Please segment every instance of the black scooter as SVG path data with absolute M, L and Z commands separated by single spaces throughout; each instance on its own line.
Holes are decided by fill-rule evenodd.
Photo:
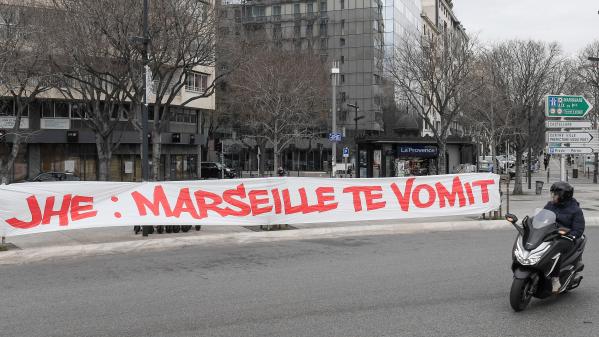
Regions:
M 578 287 L 583 277 L 580 273 L 584 268 L 582 257 L 587 238 L 583 235 L 575 241 L 573 248 L 562 257 L 556 250 L 559 240 L 572 240 L 560 234 L 560 230 L 568 232 L 568 228 L 561 228 L 556 224 L 556 214 L 548 210 L 543 209 L 538 211 L 533 218 L 525 217 L 519 226 L 517 217 L 512 214 L 506 214 L 506 219 L 511 222 L 519 233 L 514 244 L 512 254 L 513 262 L 511 267 L 514 274 L 510 295 L 510 305 L 517 312 L 525 309 L 532 297 L 543 299 L 552 295 L 552 287 L 550 275 L 556 265 L 559 257 L 561 260 L 560 280 L 561 286 L 559 293 L 561 294 Z

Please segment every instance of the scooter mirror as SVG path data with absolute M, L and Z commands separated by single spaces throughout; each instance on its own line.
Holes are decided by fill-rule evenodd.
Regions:
M 505 219 L 510 222 L 512 223 L 516 223 L 518 220 L 518 218 L 514 215 L 509 213 L 505 215 Z

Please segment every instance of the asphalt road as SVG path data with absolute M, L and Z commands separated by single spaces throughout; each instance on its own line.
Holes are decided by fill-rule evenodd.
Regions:
M 526 312 L 514 313 L 509 306 L 510 272 L 510 253 L 514 232 L 510 230 L 437 233 L 293 241 L 238 246 L 198 247 L 162 252 L 67 259 L 41 263 L 0 267 L 0 336 L 245 336 L 368 336 L 599 336 L 599 279 L 598 270 L 599 252 L 592 240 L 599 237 L 599 229 L 588 229 L 590 239 L 585 256 L 585 278 L 580 288 L 561 297 L 542 301 L 534 300 Z

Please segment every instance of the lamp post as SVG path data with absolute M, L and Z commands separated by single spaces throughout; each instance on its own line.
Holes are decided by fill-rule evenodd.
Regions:
M 144 67 L 143 86 L 143 93 L 144 93 L 142 109 L 142 146 L 141 153 L 142 175 L 142 181 L 149 181 L 149 165 L 148 126 L 148 81 L 152 81 L 149 77 L 149 68 L 148 64 L 149 44 L 148 18 L 149 14 L 148 4 L 148 0 L 143 0 L 143 63 Z M 142 235 L 147 236 L 153 230 L 152 226 L 142 226 Z
M 338 65 L 338 61 L 334 61 L 331 70 L 332 92 L 332 136 L 335 139 L 331 139 L 332 141 L 332 147 L 331 170 L 331 177 L 335 177 L 337 145 L 336 132 L 337 134 L 336 119 L 336 92 L 337 78 L 340 71 Z
M 358 140 L 358 121 L 366 117 L 364 116 L 358 116 L 359 107 L 355 101 L 355 104 L 348 103 L 347 106 L 355 109 L 355 115 L 354 119 L 353 119 L 355 123 L 354 134 L 354 165 L 355 165 L 354 169 L 356 177 L 359 177 L 359 162 L 358 143 L 357 138 Z
M 593 183 L 597 184 L 598 180 L 599 160 L 599 153 L 595 152 L 594 155 L 594 164 Z M 589 55 L 588 60 L 592 62 L 597 62 L 599 65 L 599 57 L 594 57 L 590 56 Z M 599 86 L 595 89 L 599 90 Z
M 531 168 L 532 162 L 532 147 L 531 134 L 532 136 L 531 129 L 531 120 L 532 106 L 528 106 L 528 155 L 528 159 L 527 163 L 528 165 L 527 176 L 528 188 L 530 191 L 531 187 L 531 176 L 532 166 Z

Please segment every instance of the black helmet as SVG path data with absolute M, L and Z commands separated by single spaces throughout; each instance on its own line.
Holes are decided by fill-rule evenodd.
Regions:
M 558 201 L 560 202 L 564 202 L 569 200 L 573 197 L 574 189 L 569 183 L 560 181 L 553 184 L 550 189 L 550 192 L 558 196 Z

